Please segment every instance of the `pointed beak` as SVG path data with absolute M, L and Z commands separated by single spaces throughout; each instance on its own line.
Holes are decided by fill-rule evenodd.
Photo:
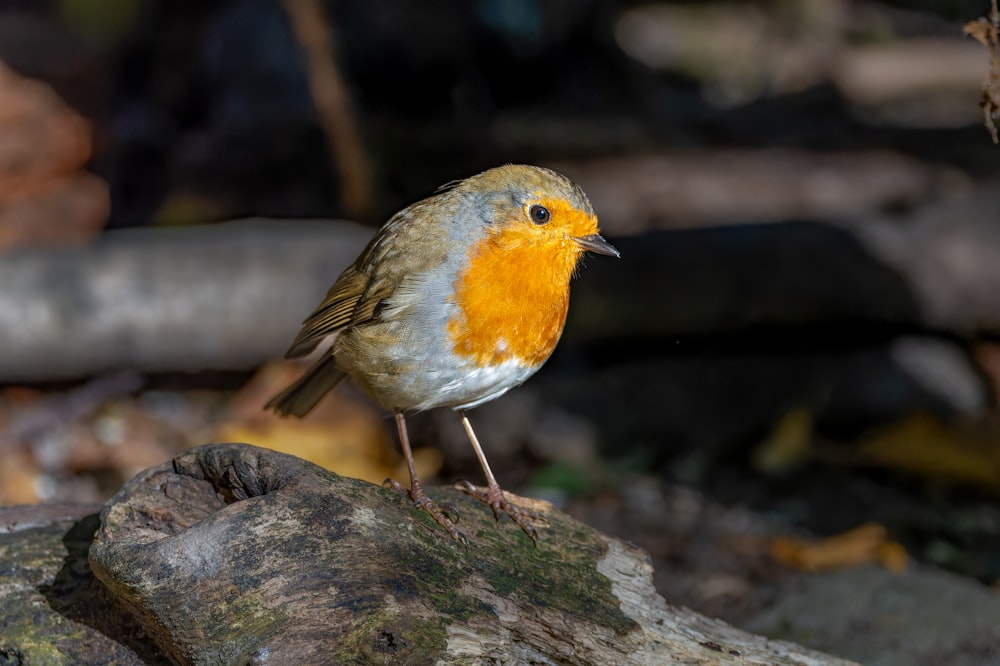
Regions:
M 619 258 L 621 253 L 597 233 L 581 237 L 573 237 L 573 240 L 582 248 L 587 251 Z

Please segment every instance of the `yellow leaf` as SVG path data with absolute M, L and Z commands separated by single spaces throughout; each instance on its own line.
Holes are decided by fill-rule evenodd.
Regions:
M 812 416 L 808 410 L 801 408 L 789 411 L 782 417 L 769 435 L 761 443 L 754 452 L 752 460 L 754 468 L 764 473 L 779 474 L 800 463 L 809 456 L 812 437 Z
M 995 490 L 1000 482 L 1000 438 L 986 426 L 946 427 L 938 418 L 928 414 L 915 414 L 875 433 L 863 441 L 858 451 L 858 462 L 873 463 L 945 481 L 964 483 Z
M 301 369 L 291 364 L 276 364 L 262 369 L 232 401 L 229 411 L 231 419 L 217 429 L 212 437 L 218 441 L 245 442 L 300 457 L 342 475 L 379 483 L 389 477 L 408 482 L 408 472 L 389 428 L 387 416 L 371 402 L 358 395 L 347 386 L 339 386 L 323 399 L 316 409 L 305 418 L 284 418 L 262 409 L 268 398 L 279 391 L 297 376 Z M 439 451 L 432 449 L 415 449 L 414 454 L 415 466 L 422 479 L 430 479 L 441 469 L 442 457 Z

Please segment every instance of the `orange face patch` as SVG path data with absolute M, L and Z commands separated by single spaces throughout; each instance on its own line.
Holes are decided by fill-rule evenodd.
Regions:
M 596 218 L 576 209 L 564 200 L 539 197 L 531 203 L 543 205 L 551 212 L 551 221 L 542 225 L 531 223 L 526 211 L 511 211 L 514 220 L 491 232 L 470 251 L 470 264 L 455 283 L 455 302 L 461 315 L 449 323 L 448 331 L 456 354 L 474 361 L 480 365 L 496 365 L 510 360 L 529 367 L 541 364 L 551 354 L 562 332 L 568 308 L 570 279 L 582 251 L 572 237 L 597 233 Z
M 535 202 L 548 208 L 552 215 L 550 223 L 537 228 L 547 230 L 550 235 L 560 235 L 578 237 L 599 233 L 597 218 L 592 214 L 581 211 L 574 207 L 572 203 L 562 198 L 547 197 L 541 196 Z

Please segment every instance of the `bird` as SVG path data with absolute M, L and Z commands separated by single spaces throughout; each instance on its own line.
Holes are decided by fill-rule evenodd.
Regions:
M 468 410 L 497 398 L 531 377 L 549 358 L 561 336 L 568 311 L 570 284 L 586 252 L 619 257 L 619 252 L 601 236 L 595 212 L 583 189 L 556 171 L 532 165 L 506 164 L 442 186 L 433 195 L 400 210 L 381 226 L 353 264 L 339 275 L 324 299 L 302 325 L 285 356 L 313 361 L 302 377 L 272 398 L 264 407 L 285 416 L 305 417 L 344 377 L 349 377 L 393 416 L 410 478 L 409 489 L 389 478 L 384 484 L 408 495 L 415 506 L 429 513 L 454 539 L 468 543 L 449 514 L 427 495 L 416 472 L 406 424 L 406 414 L 439 408 L 455 410 L 485 475 L 486 488 L 464 481 L 456 487 L 489 505 L 498 523 L 505 513 L 537 544 L 536 514 L 509 500 L 496 479 L 468 417 Z

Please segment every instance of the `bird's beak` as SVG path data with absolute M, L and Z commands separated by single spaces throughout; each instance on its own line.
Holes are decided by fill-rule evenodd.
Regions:
M 581 237 L 573 237 L 573 239 L 583 250 L 615 257 L 620 257 L 619 251 L 598 234 L 592 234 Z

